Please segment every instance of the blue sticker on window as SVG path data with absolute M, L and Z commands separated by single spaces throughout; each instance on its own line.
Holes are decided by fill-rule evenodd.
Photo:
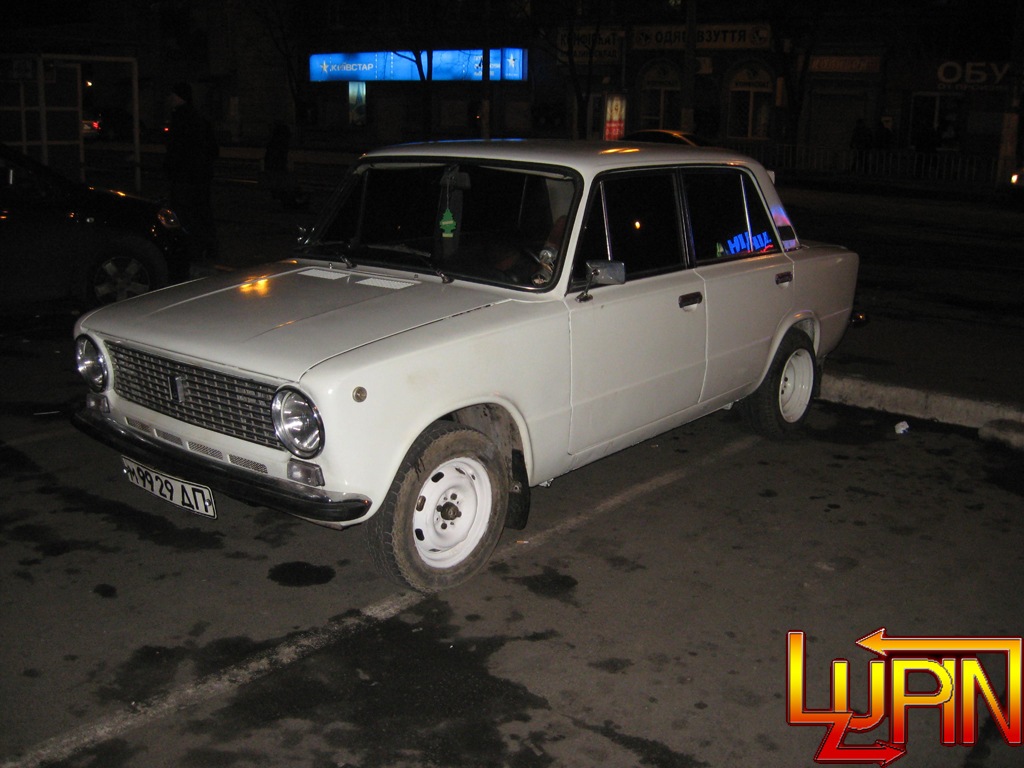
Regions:
M 735 255 L 748 252 L 765 251 L 772 249 L 774 245 L 771 235 L 766 231 L 751 237 L 745 232 L 737 235 L 727 241 L 726 248 L 729 255 Z

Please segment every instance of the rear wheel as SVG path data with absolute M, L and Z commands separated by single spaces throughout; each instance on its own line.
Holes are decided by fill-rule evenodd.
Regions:
M 149 243 L 143 242 L 122 241 L 110 245 L 93 264 L 86 277 L 85 286 L 85 301 L 90 306 L 106 304 L 143 294 L 164 286 L 167 282 L 167 265 L 157 249 Z
M 500 538 L 508 508 L 508 474 L 497 446 L 483 433 L 451 423 L 437 423 L 429 428 L 414 442 L 400 467 L 383 506 L 368 522 L 368 542 L 375 565 L 382 574 L 397 582 L 422 592 L 429 593 L 453 587 L 467 580 L 484 566 Z
M 817 366 L 811 340 L 803 332 L 793 329 L 783 337 L 769 370 L 759 388 L 742 403 L 750 424 L 757 433 L 775 439 L 785 439 L 796 435 L 806 418 L 816 388 Z

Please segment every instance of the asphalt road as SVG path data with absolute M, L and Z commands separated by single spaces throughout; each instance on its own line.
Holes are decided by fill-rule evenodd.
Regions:
M 816 410 L 806 439 L 783 447 L 750 436 L 736 415 L 724 412 L 631 449 L 537 490 L 531 527 L 506 535 L 488 571 L 458 591 L 426 599 L 398 591 L 373 573 L 358 530 L 340 535 L 222 498 L 216 523 L 186 516 L 131 487 L 118 476 L 117 458 L 57 423 L 31 437 L 7 439 L 4 446 L 2 649 L 3 754 L 14 765 L 114 766 L 277 765 L 346 766 L 789 766 L 809 763 L 825 729 L 786 725 L 786 633 L 800 630 L 809 636 L 807 706 L 827 707 L 830 660 L 851 659 L 854 702 L 862 696 L 866 654 L 853 643 L 879 626 L 898 636 L 1018 636 L 1024 600 L 1019 512 L 1022 492 L 1017 455 L 981 444 L 970 434 L 937 426 L 898 436 L 886 415 L 823 405 Z M 987 728 L 975 748 L 938 746 L 937 716 L 916 714 L 902 766 L 1014 766 L 1020 757 Z

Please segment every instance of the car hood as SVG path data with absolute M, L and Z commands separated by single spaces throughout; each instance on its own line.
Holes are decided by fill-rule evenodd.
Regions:
M 96 187 L 87 187 L 83 185 L 75 189 L 75 205 L 81 214 L 94 216 L 103 223 L 119 224 L 134 223 L 144 229 L 152 224 L 161 205 L 156 201 L 119 191 Z
M 505 300 L 494 292 L 464 283 L 449 284 L 364 270 L 332 269 L 322 263 L 286 262 L 262 267 L 260 272 L 236 273 L 186 283 L 98 309 L 80 320 L 80 329 L 109 338 L 133 342 L 173 356 L 213 362 L 268 377 L 295 381 L 319 362 L 370 343 L 430 323 Z

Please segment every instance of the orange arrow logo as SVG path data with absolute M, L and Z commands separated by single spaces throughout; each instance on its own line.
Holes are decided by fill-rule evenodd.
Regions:
M 886 635 L 886 631 L 883 627 L 857 640 L 856 644 L 880 656 L 885 657 L 891 654 L 915 654 L 936 657 L 947 655 L 975 655 L 979 653 L 1005 653 L 1011 663 L 1016 659 L 1017 667 L 1017 676 L 1019 677 L 1022 646 L 1022 639 L 1014 637 L 891 637 Z

